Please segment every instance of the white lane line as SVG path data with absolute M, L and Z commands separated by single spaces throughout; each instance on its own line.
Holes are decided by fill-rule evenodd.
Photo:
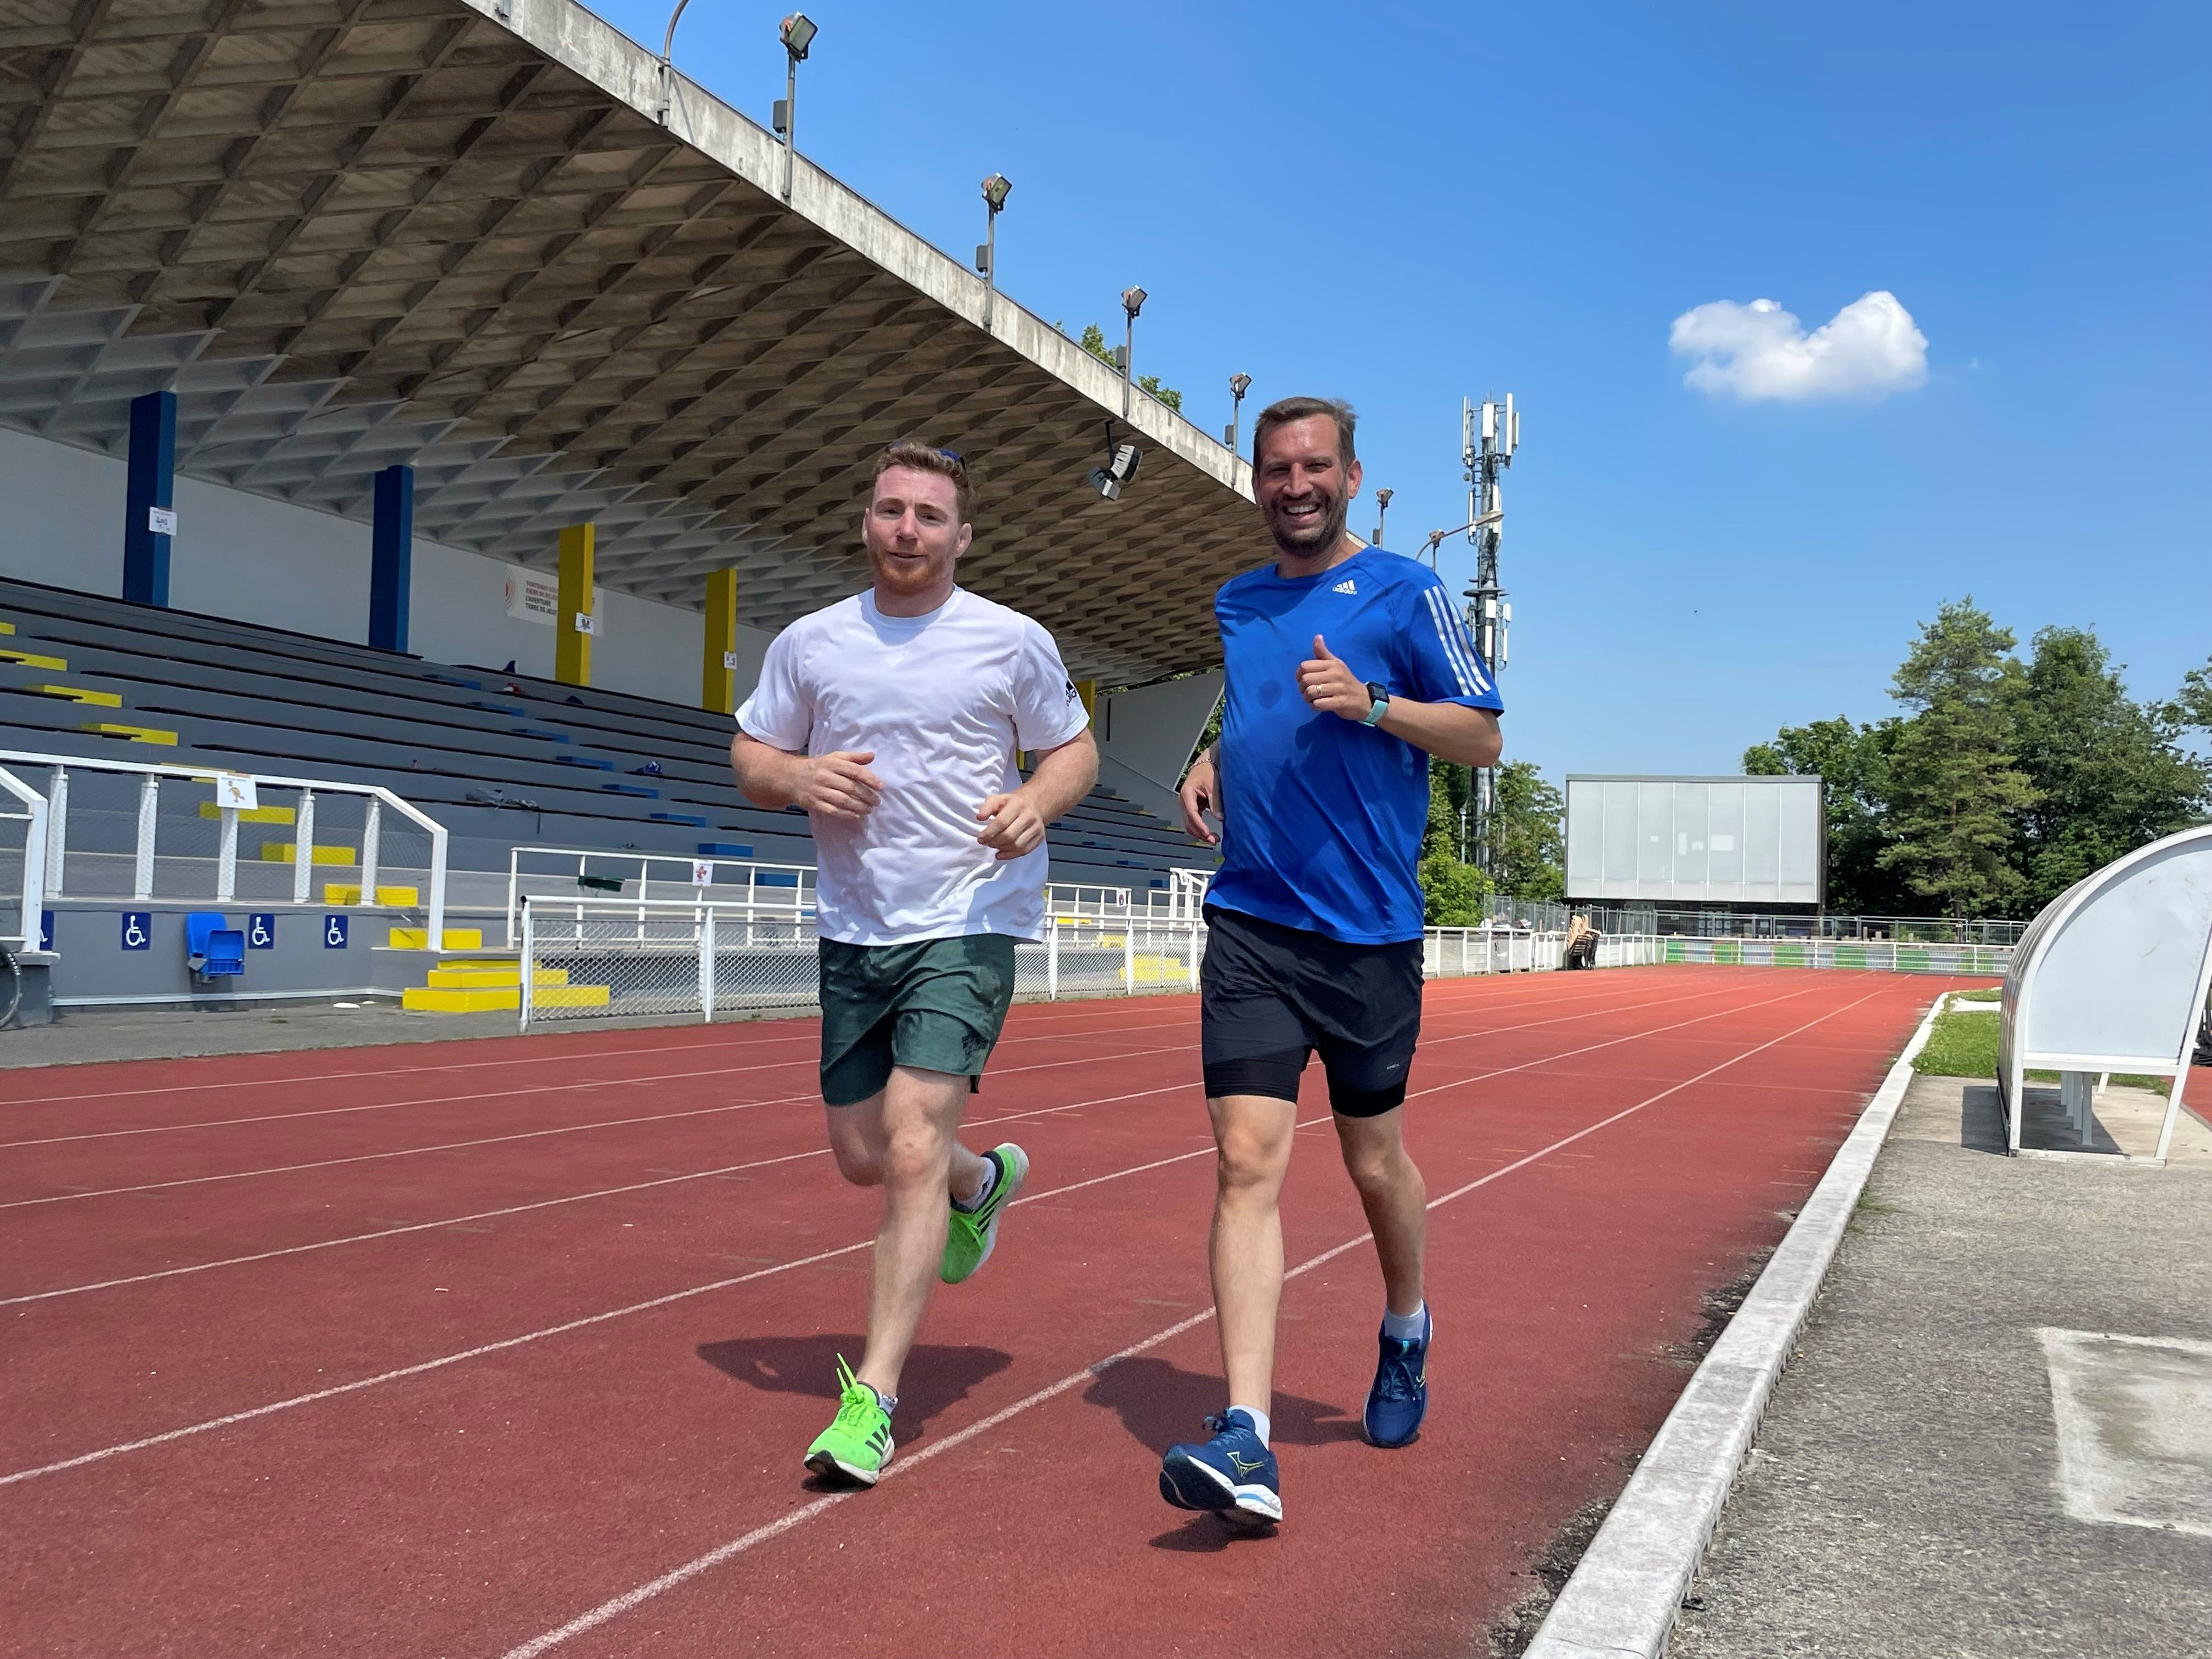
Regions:
M 279 1401 L 54 1462 L 0 1476 L 0 1486 L 72 1468 L 128 1452 L 135 1451 L 372 1387 L 420 1375 L 471 1359 L 583 1328 L 635 1313 L 653 1310 L 679 1301 L 734 1286 L 872 1247 L 871 1238 L 810 1256 L 702 1285 L 469 1349 L 461 1352 L 389 1370 L 372 1376 Z M 1215 1153 L 1211 1142 L 1194 1151 L 1111 1172 L 1018 1200 L 1017 1204 L 1026 1204 L 1085 1189 L 1127 1176 Z M 1493 1073 L 1481 1073 L 1421 1091 L 1425 1094 L 1486 1080 L 1489 1077 L 1526 1069 L 1544 1061 L 1534 1060 Z M 1718 1018 L 1730 1012 L 1743 1012 L 1787 998 L 1774 998 L 1703 1018 Z M 1297 1126 L 1303 1128 L 1327 1121 L 1325 1115 Z M 1585 1130 L 1558 1144 L 1564 1146 L 1592 1131 Z M 1591 1047 L 1602 1047 L 1630 1038 L 1616 1038 Z M 1540 1152 L 1521 1161 L 1524 1164 L 1543 1155 Z
M 454 1353 L 101 1449 L 57 1462 L 0 1475 L 0 1486 L 7 1486 L 384 1384 L 429 1373 L 468 1361 L 872 1249 L 875 1241 L 871 1238 L 504 1339 Z M 1009 1208 L 1039 1201 L 1213 1153 L 1211 1142 L 1194 1151 L 1139 1164 L 1017 1200 Z
M 558 1127 L 447 1143 L 385 1151 L 295 1164 L 0 1202 L 2 1211 L 195 1186 L 541 1139 L 592 1131 L 680 1120 L 818 1100 L 818 1093 L 810 1092 L 680 1111 Z M 1074 1066 L 1103 1065 L 1188 1050 L 1196 1044 L 1181 1044 L 1106 1056 L 1085 1056 L 1002 1069 L 994 1077 Z M 503 1093 L 538 1094 L 605 1087 L 602 1083 L 540 1085 Z M 668 1074 L 634 1081 L 664 1081 L 721 1074 L 718 1073 Z
M 233 1257 L 46 1291 L 0 1297 L 0 1308 L 193 1274 L 211 1270 L 530 1212 L 586 1200 L 637 1193 L 830 1154 L 824 1146 L 784 1155 L 419 1223 L 397 1225 L 360 1234 L 316 1241 Z M 1194 1081 L 975 1120 L 976 1127 L 1022 1120 L 1200 1087 Z
M 141 1127 L 1 1142 L 0 1150 L 137 1136 L 493 1099 L 566 1089 L 629 1086 L 640 1083 L 729 1076 L 817 1064 L 816 1056 L 810 1054 L 793 1060 L 641 1077 L 627 1075 L 561 1085 L 523 1085 L 514 1089 L 370 1103 L 350 1106 Z M 1184 1027 L 1187 1020 L 1112 1028 L 1107 1032 L 1049 1033 L 1000 1042 L 1000 1049 L 1019 1042 L 1063 1041 L 1072 1036 L 1112 1036 Z M 101 1099 L 128 1097 L 118 1095 L 76 1097 Z M 714 1045 L 672 1045 L 672 1048 L 710 1047 Z
M 7 1107 L 117 1100 L 209 1091 L 232 1092 L 242 1089 L 406 1076 L 556 1063 L 572 1065 L 603 1059 L 708 1049 L 744 1051 L 784 1042 L 813 1040 L 813 1030 L 798 1030 L 781 1035 L 751 1037 L 732 1036 L 701 1042 L 669 1042 L 634 1047 L 573 1051 L 563 1045 L 549 1053 L 507 1054 L 496 1059 L 450 1061 L 434 1065 L 397 1066 L 260 1079 L 221 1079 L 174 1085 L 10 1098 Z M 1153 1027 L 1117 1028 L 1103 1018 L 1008 1041 L 1046 1040 L 1058 1036 L 1080 1035 L 1095 1025 L 1114 1029 L 1158 1029 Z M 212 1062 L 269 1057 L 264 1054 L 180 1057 Z M 98 1063 L 118 1065 L 156 1063 L 128 1060 Z M 511 1042 L 507 1038 L 478 1038 L 468 1042 Z M 775 1026 L 801 1024 L 795 1021 L 762 1022 Z
M 562 1626 L 507 1650 L 501 1659 L 533 1659 L 754 1548 L 789 1532 L 860 1492 L 833 1492 L 727 1542 L 641 1585 L 599 1604 Z M 1209 1307 L 1064 1377 L 891 1465 L 884 1478 L 899 1474 L 970 1441 L 1015 1417 L 1097 1377 L 1112 1366 L 1191 1330 L 1213 1317 L 1216 1309 Z M 1426 1209 L 1434 1211 L 1593 1134 L 1879 994 L 1871 993 L 1855 1002 L 1834 1010 L 1558 1140 L 1543 1148 L 1429 1200 Z M 1285 1273 L 1287 1283 L 1372 1240 L 1367 1231 L 1316 1255 Z
M 0 1298 L 0 1307 L 187 1275 L 219 1267 L 242 1265 L 351 1243 L 372 1241 L 405 1233 L 428 1231 L 593 1199 L 713 1177 L 760 1165 L 755 1164 L 738 1164 L 667 1176 L 657 1181 L 596 1190 L 516 1206 L 328 1240 L 313 1242 L 206 1262 L 155 1271 L 43 1291 Z M 1611 1006 L 1582 1014 L 1500 1027 L 1488 1027 L 1436 1040 L 1437 1045 L 1467 1037 L 1494 1035 L 1565 1023 L 1588 1017 L 1589 1012 L 1609 1013 L 1632 1012 L 1639 1008 L 1696 1000 L 1692 997 L 1658 1000 L 1653 1002 Z M 1454 1087 L 1525 1069 L 1530 1065 L 1543 1064 L 1589 1051 L 1589 1048 L 1565 1051 L 1518 1066 L 1471 1076 L 1437 1088 Z M 1657 1035 L 1698 1021 L 1692 1020 L 1612 1039 L 1589 1046 L 1593 1048 L 1607 1047 L 1642 1036 Z M 790 1097 L 725 1108 L 701 1109 L 705 1111 L 734 1110 L 754 1105 L 788 1104 L 813 1096 Z M 1005 1075 L 1021 1071 L 1048 1069 L 1065 1065 L 1087 1063 L 1082 1060 L 1042 1062 L 1030 1066 L 1010 1068 L 994 1075 Z M 975 1127 L 1038 1114 L 1024 1112 L 997 1118 L 975 1120 Z M 1178 1088 L 1197 1086 L 1194 1084 L 1178 1084 L 1159 1090 L 1141 1091 L 1145 1094 L 1168 1092 Z M 1763 1003 L 1733 1006 L 1723 1012 L 1745 1011 L 1766 1005 Z M 1100 1101 L 1079 1103 L 1083 1105 L 1106 1103 L 1109 1100 L 1139 1097 L 1136 1095 L 1110 1097 Z M 827 1149 L 817 1149 L 793 1157 L 818 1156 Z M 1415 1091 L 1412 1097 L 1437 1091 L 1435 1088 Z M 1073 1110 L 1072 1107 L 1045 1109 L 1049 1111 Z M 655 1121 L 647 1119 L 619 1121 L 623 1123 Z M 364 1158 L 404 1154 L 371 1154 Z M 106 1189 L 110 1192 L 137 1190 L 137 1188 Z M 68 1196 L 95 1196 L 99 1194 L 88 1193 Z M 1716 1014 L 1698 1017 L 1706 1019 L 1722 1017 Z M 764 1163 L 788 1161 L 781 1158 L 761 1161 Z M 699 1113 L 670 1115 L 676 1116 L 696 1115 Z M 1144 1053 L 1172 1052 L 1164 1048 Z M 335 1164 L 362 1160 L 332 1160 Z M 233 1177 L 204 1177 L 207 1181 Z M 30 1202 L 49 1202 L 52 1200 L 30 1200 Z M 292 1166 L 295 1168 L 320 1167 L 311 1165 Z M 483 1142 L 458 1145 L 491 1144 Z M 558 1133 L 548 1130 L 538 1133 Z M 1766 1001 L 1784 1000 L 1778 997 Z M 441 1148 L 415 1150 L 447 1150 Z

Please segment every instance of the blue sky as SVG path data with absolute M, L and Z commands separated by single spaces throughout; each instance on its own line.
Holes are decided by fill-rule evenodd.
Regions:
M 965 259 L 982 228 L 976 180 L 995 168 L 1015 181 L 999 238 L 1001 285 L 1047 319 L 1117 321 L 1116 292 L 1136 281 L 1152 295 L 1138 325 L 1138 372 L 1163 374 L 1201 427 L 1226 422 L 1229 374 L 1252 374 L 1251 406 L 1296 391 L 1346 396 L 1358 407 L 1368 489 L 1392 487 L 1389 543 L 1402 550 L 1465 516 L 1457 460 L 1460 398 L 1514 392 L 1524 440 L 1508 484 L 1504 574 L 1517 615 L 1505 690 L 1510 751 L 1550 771 L 1734 771 L 1743 747 L 1789 722 L 1891 713 L 1885 684 L 1919 621 L 1969 592 L 2023 637 L 2054 623 L 2095 625 L 2139 696 L 2163 696 L 2212 649 L 2212 11 L 2200 4 L 1735 6 L 1228 3 L 918 7 L 818 0 L 819 37 L 800 76 L 800 149 L 923 235 Z M 1697 306 L 1771 298 L 1813 331 L 1872 291 L 1892 293 L 1926 343 L 1924 370 L 1823 396 L 1753 399 L 1687 386 L 1669 325 Z M 682 21 L 676 56 L 685 71 L 761 121 L 783 88 L 777 7 L 702 0 Z M 665 0 L 597 0 L 601 14 L 657 47 Z M 1468 549 L 1449 544 L 1444 574 L 1463 583 Z

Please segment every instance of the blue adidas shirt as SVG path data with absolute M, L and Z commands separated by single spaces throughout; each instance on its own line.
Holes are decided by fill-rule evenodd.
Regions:
M 1318 634 L 1357 676 L 1411 700 L 1502 711 L 1502 702 L 1442 581 L 1420 562 L 1370 547 L 1312 578 L 1283 579 L 1272 565 L 1235 577 L 1219 590 L 1214 605 L 1224 647 L 1227 683 L 1221 742 L 1223 817 L 1222 866 L 1206 893 L 1208 903 L 1347 943 L 1386 944 L 1418 939 L 1424 931 L 1424 902 L 1414 871 L 1429 809 L 1428 755 L 1403 739 L 1307 705 L 1296 678 Z

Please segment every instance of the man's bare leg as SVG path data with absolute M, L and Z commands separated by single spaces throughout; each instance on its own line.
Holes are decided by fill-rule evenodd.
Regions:
M 1346 1167 L 1360 1197 L 1375 1242 L 1382 1274 L 1388 1310 L 1407 1316 L 1419 1311 L 1424 1302 L 1423 1270 L 1425 1237 L 1426 1196 L 1424 1179 L 1403 1145 L 1402 1107 L 1370 1117 L 1334 1116 Z
M 1268 1097 L 1232 1096 L 1208 1101 L 1218 1150 L 1217 1199 L 1210 1237 L 1210 1267 L 1230 1404 L 1269 1411 L 1278 1309 L 1285 1271 L 1279 1202 L 1296 1129 L 1296 1103 Z
M 964 1200 L 980 1190 L 990 1172 L 987 1161 L 958 1144 L 957 1129 L 970 1089 L 967 1077 L 897 1066 L 882 1094 L 853 1106 L 830 1109 L 831 1144 L 842 1174 L 854 1183 L 884 1187 L 884 1217 L 877 1239 L 868 1343 L 856 1376 L 885 1398 L 893 1397 L 943 1258 L 950 1197 L 957 1188 Z

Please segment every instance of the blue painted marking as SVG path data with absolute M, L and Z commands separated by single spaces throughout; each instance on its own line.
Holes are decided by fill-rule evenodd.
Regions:
M 128 912 L 122 915 L 120 925 L 120 948 L 125 951 L 146 951 L 151 949 L 151 912 Z
M 349 933 L 349 918 L 343 915 L 328 914 L 324 917 L 323 943 L 325 949 L 347 949 Z
M 276 913 L 254 913 L 249 915 L 246 942 L 250 950 L 272 950 L 276 944 Z
M 54 912 L 43 909 L 40 915 L 40 951 L 49 953 L 54 950 L 55 927 Z

